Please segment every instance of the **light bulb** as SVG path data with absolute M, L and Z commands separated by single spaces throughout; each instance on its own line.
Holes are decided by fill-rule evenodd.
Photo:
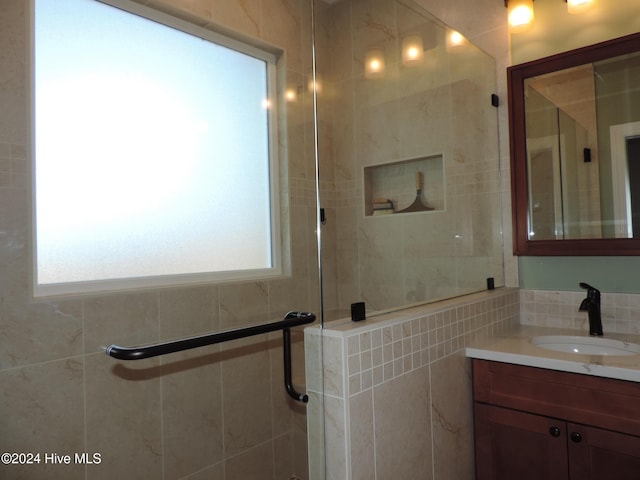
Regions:
M 286 101 L 291 102 L 296 101 L 297 99 L 297 93 L 296 89 L 292 88 L 290 88 L 285 91 L 285 97 Z
M 509 0 L 508 5 L 508 19 L 511 33 L 520 33 L 528 30 L 533 23 L 534 15 L 533 4 L 533 0 Z
M 370 79 L 379 78 L 384 76 L 385 66 L 384 52 L 380 49 L 368 49 L 365 55 L 365 77 Z
M 402 61 L 404 66 L 414 66 L 422 63 L 424 56 L 424 49 L 422 37 L 418 35 L 411 35 L 404 38 L 402 42 Z
M 467 43 L 466 38 L 462 34 L 457 31 L 451 30 L 447 36 L 447 49 L 455 48 L 456 47 L 461 46 Z

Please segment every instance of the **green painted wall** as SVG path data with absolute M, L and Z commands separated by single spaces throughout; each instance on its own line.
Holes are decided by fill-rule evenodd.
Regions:
M 519 257 L 519 261 L 520 288 L 546 290 L 579 291 L 579 282 L 586 282 L 604 292 L 615 293 L 640 293 L 640 257 L 600 257 Z
M 534 5 L 534 24 L 527 32 L 511 35 L 511 44 L 510 48 L 512 64 L 517 64 L 614 38 L 640 31 L 640 16 L 638 12 L 638 0 L 598 0 L 592 9 L 582 14 L 576 15 L 567 14 L 566 3 L 561 0 L 535 0 Z

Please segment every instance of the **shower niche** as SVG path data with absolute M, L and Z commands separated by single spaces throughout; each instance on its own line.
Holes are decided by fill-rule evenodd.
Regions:
M 365 216 L 380 216 L 410 213 L 430 212 L 444 210 L 444 179 L 443 154 L 413 158 L 364 167 L 364 208 Z

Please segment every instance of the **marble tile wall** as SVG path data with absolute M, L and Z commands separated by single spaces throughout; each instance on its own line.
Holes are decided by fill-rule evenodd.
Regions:
M 295 475 L 305 479 L 307 468 L 305 410 L 288 399 L 283 386 L 281 335 L 277 334 L 136 362 L 120 362 L 106 356 L 103 348 L 111 342 L 126 345 L 141 344 L 278 319 L 291 309 L 319 312 L 315 226 L 314 162 L 308 140 L 313 138 L 313 124 L 307 97 L 287 105 L 281 138 L 291 161 L 283 166 L 292 183 L 285 185 L 284 217 L 291 234 L 287 267 L 292 276 L 278 280 L 49 299 L 34 299 L 31 295 L 31 160 L 29 136 L 28 0 L 2 0 L 0 8 L 0 270 L 0 452 L 40 453 L 39 465 L 0 465 L 0 478 L 36 480 L 122 478 L 167 479 L 288 479 Z M 140 2 L 205 26 L 214 23 L 285 50 L 287 78 L 299 85 L 310 68 L 308 52 L 310 23 L 309 2 L 300 0 L 151 0 Z M 72 455 L 84 452 L 101 454 L 100 464 L 54 464 L 44 461 L 44 454 Z M 302 333 L 294 333 L 294 377 L 297 384 L 304 384 Z
M 325 404 L 326 480 L 413 478 L 445 480 L 472 479 L 474 474 L 470 365 L 464 355 L 464 348 L 476 339 L 501 333 L 518 324 L 520 298 L 517 289 L 505 288 L 373 317 L 361 323 L 346 321 L 329 322 L 324 329 L 310 328 L 305 330 L 308 388 L 315 402 Z M 322 461 L 314 456 L 323 449 L 318 445 L 315 430 L 323 425 L 314 412 L 309 411 L 310 479 L 322 479 Z M 324 370 L 313 366 L 323 364 Z
M 520 289 L 521 323 L 527 325 L 534 325 L 574 329 L 587 332 L 589 330 L 587 313 L 578 311 L 579 305 L 586 295 L 586 291 L 566 291 L 534 290 Z M 603 330 L 617 333 L 640 334 L 640 294 L 635 294 L 601 292 L 601 310 L 603 326 Z

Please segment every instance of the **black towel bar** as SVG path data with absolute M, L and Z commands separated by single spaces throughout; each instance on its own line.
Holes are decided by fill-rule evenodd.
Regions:
M 283 320 L 271 323 L 203 335 L 151 345 L 138 347 L 122 347 L 115 345 L 111 345 L 106 348 L 107 355 L 120 360 L 138 360 L 196 348 L 280 330 L 283 330 L 283 347 L 285 387 L 289 395 L 296 400 L 306 403 L 308 402 L 308 395 L 297 393 L 292 383 L 290 328 L 314 322 L 316 318 L 314 314 L 306 312 L 292 312 L 287 313 Z

